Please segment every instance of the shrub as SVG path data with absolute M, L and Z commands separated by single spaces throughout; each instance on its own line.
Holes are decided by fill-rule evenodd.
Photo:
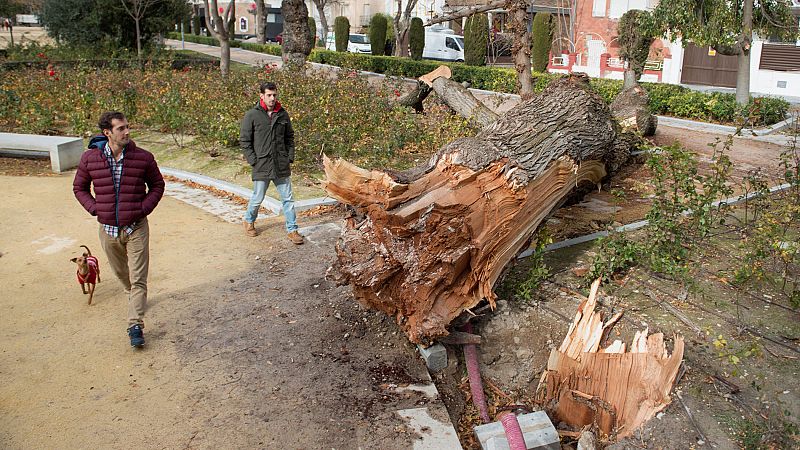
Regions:
M 467 19 L 465 26 L 464 42 L 465 48 L 465 63 L 474 66 L 480 66 L 485 65 L 488 41 L 488 19 L 486 14 L 475 14 Z
M 381 14 L 375 14 L 370 21 L 369 30 L 369 35 L 372 55 L 377 56 L 383 56 L 384 54 L 387 28 L 387 21 L 385 15 Z
M 192 34 L 199 37 L 200 33 L 201 23 L 200 18 L 198 14 L 195 14 L 192 19 Z
M 621 91 L 622 83 L 620 80 L 613 80 L 592 78 L 590 81 L 590 85 L 609 105 Z
M 677 85 L 654 83 L 645 83 L 641 85 L 647 90 L 649 98 L 649 104 L 651 112 L 658 114 L 664 114 L 669 112 L 669 99 L 688 91 L 688 88 Z
M 750 116 L 753 125 L 766 125 L 776 123 L 786 119 L 790 104 L 782 98 L 766 97 L 755 98 L 751 97 L 746 110 L 750 112 Z
M 425 33 L 422 19 L 416 17 L 411 20 L 409 35 L 409 42 L 411 58 L 414 60 L 421 60 L 424 49 L 425 41 Z
M 348 18 L 343 16 L 337 16 L 334 21 L 335 43 L 335 50 L 338 52 L 346 52 L 348 45 L 350 29 L 350 24 Z
M 551 17 L 550 13 L 536 12 L 532 25 L 532 32 L 531 37 L 532 41 L 531 60 L 533 70 L 539 72 L 545 72 L 547 68 L 549 60 L 549 54 L 551 46 L 552 35 L 551 22 Z
M 317 31 L 315 19 L 310 16 L 307 18 L 308 22 L 308 34 L 309 44 L 312 50 L 316 45 L 316 31 Z
M 784 120 L 788 112 L 789 103 L 780 98 L 762 97 L 752 98 L 745 109 L 735 104 L 734 94 L 696 92 L 682 86 L 658 83 L 642 83 L 642 87 L 648 92 L 650 109 L 653 113 L 700 120 L 711 120 L 724 123 L 736 123 L 742 116 L 750 118 L 750 125 L 757 126 L 769 125 Z M 406 58 L 375 56 L 334 52 L 316 49 L 309 57 L 309 61 L 347 68 L 410 78 L 416 78 L 429 72 L 442 64 L 450 65 L 453 75 L 453 80 L 458 82 L 469 81 L 473 88 L 509 93 L 515 92 L 516 75 L 511 69 L 473 66 L 457 63 L 445 63 Z M 622 80 L 600 79 L 592 78 L 589 85 L 610 104 L 622 88 Z M 280 47 L 275 45 L 254 44 L 232 41 L 230 46 L 281 56 Z M 560 75 L 533 72 L 534 91 L 539 92 Z M 199 36 L 185 35 L 187 41 L 210 45 L 219 45 L 216 39 Z M 168 33 L 167 38 L 180 39 L 180 33 Z M 34 55 L 31 49 L 25 54 Z
M 385 48 L 384 55 L 388 56 L 393 54 L 395 45 L 395 32 L 394 27 L 393 16 L 386 14 L 383 15 L 386 17 L 387 23 L 387 28 L 385 40 Z

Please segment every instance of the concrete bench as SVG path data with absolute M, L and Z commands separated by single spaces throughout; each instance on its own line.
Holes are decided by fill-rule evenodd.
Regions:
M 37 156 L 50 157 L 52 170 L 58 173 L 77 167 L 84 149 L 83 139 L 75 137 L 49 136 L 11 133 L 0 133 L 0 154 L 5 155 L 26 157 Z

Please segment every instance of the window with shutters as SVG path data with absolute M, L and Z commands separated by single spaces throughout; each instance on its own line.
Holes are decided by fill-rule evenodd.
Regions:
M 761 54 L 759 68 L 765 70 L 788 71 L 800 71 L 800 46 L 789 44 L 774 44 L 764 43 Z

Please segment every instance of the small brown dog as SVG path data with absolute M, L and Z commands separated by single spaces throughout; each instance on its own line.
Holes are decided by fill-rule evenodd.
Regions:
M 80 245 L 86 250 L 81 257 L 71 258 L 71 261 L 77 264 L 77 279 L 82 288 L 83 294 L 89 294 L 88 305 L 91 305 L 96 283 L 100 282 L 100 276 L 99 263 L 96 257 L 92 256 L 88 246 Z

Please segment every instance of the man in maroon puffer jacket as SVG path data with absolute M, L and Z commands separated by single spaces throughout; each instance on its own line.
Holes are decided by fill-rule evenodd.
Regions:
M 100 242 L 109 260 L 110 266 L 123 285 L 128 296 L 128 333 L 132 347 L 144 346 L 143 321 L 147 299 L 147 280 L 149 265 L 149 228 L 147 217 L 156 207 L 164 193 L 165 183 L 153 155 L 137 146 L 130 138 L 130 129 L 127 120 L 122 112 L 106 112 L 101 115 L 98 124 L 102 134 L 92 138 L 88 149 L 82 155 L 73 184 L 74 194 L 83 207 L 92 215 L 97 217 L 100 227 L 99 232 Z M 94 195 L 90 192 L 93 184 Z

